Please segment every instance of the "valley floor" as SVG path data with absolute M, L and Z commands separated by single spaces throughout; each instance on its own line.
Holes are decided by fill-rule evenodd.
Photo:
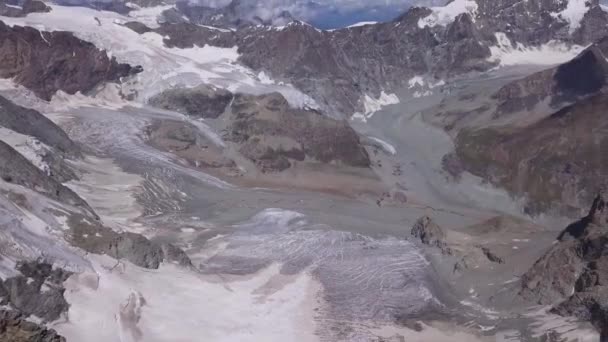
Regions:
M 116 109 L 86 106 L 57 110 L 50 114 L 75 140 L 88 148 L 89 157 L 74 166 L 84 173 L 81 181 L 69 184 L 98 212 L 104 223 L 117 230 L 137 232 L 154 239 L 173 243 L 187 251 L 196 269 L 186 270 L 168 264 L 153 272 L 104 257 L 91 257 L 91 269 L 69 279 L 66 296 L 71 306 L 65 321 L 54 322 L 53 327 L 70 340 L 173 341 L 211 340 L 216 341 L 287 341 L 403 341 L 531 341 L 545 334 L 549 327 L 558 327 L 565 337 L 589 336 L 585 341 L 598 340 L 589 327 L 544 313 L 541 307 L 532 313 L 491 299 L 496 293 L 505 292 L 554 239 L 555 233 L 544 228 L 495 233 L 491 238 L 465 231 L 468 227 L 500 215 L 517 214 L 517 206 L 504 194 L 474 182 L 450 183 L 441 171 L 440 158 L 452 148 L 450 136 L 424 122 L 417 109 L 426 104 L 413 102 L 387 108 L 374 116 L 367 126 L 353 123 L 362 133 L 393 147 L 374 151 L 376 176 L 354 174 L 344 187 L 357 188 L 358 182 L 376 178 L 365 191 L 342 193 L 331 190 L 319 191 L 319 175 L 301 175 L 299 186 L 287 187 L 279 182 L 255 183 L 255 176 L 235 178 L 193 167 L 169 152 L 161 152 L 146 142 L 145 129 L 152 121 L 186 120 L 174 113 L 131 107 Z M 428 215 L 458 238 L 486 244 L 506 259 L 503 265 L 486 265 L 455 276 L 452 259 L 408 240 L 410 230 L 418 217 Z M 406 193 L 407 201 L 381 201 L 384 192 L 397 189 Z M 214 135 L 213 122 L 199 122 L 210 135 Z M 100 328 L 104 328 L 91 340 L 89 332 Z

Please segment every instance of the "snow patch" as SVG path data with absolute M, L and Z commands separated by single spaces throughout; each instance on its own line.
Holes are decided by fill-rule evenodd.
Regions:
M 367 94 L 363 96 L 361 100 L 363 103 L 364 109 L 363 113 L 358 112 L 353 114 L 352 118 L 360 120 L 365 122 L 368 119 L 372 117 L 375 113 L 379 111 L 385 106 L 401 103 L 399 99 L 395 94 L 382 91 L 377 99 L 374 98 Z
M 428 16 L 420 19 L 418 23 L 419 28 L 434 27 L 438 25 L 442 26 L 446 26 L 454 21 L 457 16 L 464 13 L 469 13 L 472 17 L 474 19 L 476 15 L 478 6 L 475 0 L 455 0 L 443 6 L 437 7 L 431 7 L 432 13 Z
M 540 46 L 525 46 L 520 43 L 512 43 L 506 34 L 499 32 L 495 34 L 497 41 L 497 45 L 490 47 L 491 53 L 490 61 L 499 62 L 499 66 L 530 65 L 551 65 L 560 64 L 568 61 L 575 57 L 586 48 L 579 45 L 568 45 L 562 42 L 552 41 Z
M 347 26 L 347 28 L 352 28 L 364 26 L 369 25 L 374 25 L 378 23 L 375 21 L 363 21 L 361 22 L 360 22 Z
M 571 34 L 580 27 L 580 24 L 585 15 L 590 9 L 588 5 L 588 0 L 567 0 L 567 5 L 565 9 L 560 12 L 551 13 L 552 16 L 567 21 L 569 24 L 569 30 Z
M 433 94 L 433 89 L 445 85 L 445 80 L 428 80 L 422 76 L 415 76 L 408 81 L 408 89 L 414 90 L 412 97 L 419 98 L 429 96 Z
M 371 137 L 371 136 L 368 138 L 377 143 L 378 143 L 383 150 L 392 155 L 394 155 L 396 154 L 396 150 L 394 146 L 385 141 L 375 137 Z
M 174 7 L 173 5 L 162 5 L 164 6 L 146 7 L 142 7 L 144 8 L 137 7 L 137 9 L 129 12 L 128 16 L 134 21 L 138 21 L 149 27 L 153 29 L 160 27 L 159 23 L 159 19 L 164 11 L 170 9 Z

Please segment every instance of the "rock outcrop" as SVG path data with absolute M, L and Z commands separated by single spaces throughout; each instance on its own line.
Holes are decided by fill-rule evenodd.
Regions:
M 232 102 L 226 118 L 230 123 L 226 129 L 227 134 L 225 138 L 238 146 L 239 152 L 244 156 L 254 162 L 262 172 L 273 172 L 280 171 L 290 168 L 294 163 L 301 162 L 331 164 L 353 167 L 366 168 L 370 167 L 370 159 L 357 134 L 346 121 L 331 119 L 314 110 L 292 108 L 283 96 L 278 93 L 257 96 L 237 94 Z
M 19 106 L 2 96 L 0 96 L 0 126 L 4 127 L 21 134 L 35 137 L 42 142 L 55 149 L 70 156 L 76 157 L 81 155 L 80 147 L 72 141 L 64 131 L 44 115 L 35 110 Z
M 153 97 L 149 100 L 149 104 L 156 107 L 177 112 L 188 115 L 195 118 L 216 118 L 223 113 L 228 105 L 233 100 L 233 95 L 229 91 L 221 89 L 217 89 L 207 85 L 202 85 L 195 88 L 173 89 L 167 90 Z
M 20 312 L 12 310 L 6 310 L 2 309 L 0 312 L 0 341 L 21 342 L 65 342 L 66 340 L 55 331 L 30 321 Z
M 608 74 L 608 63 L 603 55 L 608 52 L 608 37 L 604 37 L 589 47 L 572 60 L 556 67 L 539 72 L 510 83 L 503 87 L 492 97 L 499 101 L 493 118 L 499 118 L 504 115 L 508 115 L 520 111 L 530 111 L 543 102 L 547 102 L 550 107 L 558 110 L 565 106 L 583 98 L 597 93 L 606 85 Z
M 140 234 L 125 232 L 119 233 L 112 230 L 97 223 L 90 223 L 86 218 L 73 215 L 69 220 L 70 231 L 66 233 L 66 239 L 73 245 L 91 253 L 103 255 L 107 255 L 118 260 L 126 260 L 140 267 L 152 269 L 157 269 L 162 262 L 173 262 L 185 267 L 192 266 L 190 259 L 182 250 L 173 245 L 152 241 Z
M 46 5 L 43 1 L 35 0 L 24 0 L 20 5 L 14 4 L 12 5 L 5 1 L 0 4 L 0 16 L 13 17 L 23 17 L 30 13 L 41 13 L 48 12 L 52 9 Z
M 4 280 L 0 279 L 0 303 L 7 305 L 23 314 L 26 317 L 33 315 L 41 319 L 45 322 L 50 322 L 59 319 L 62 313 L 67 312 L 69 305 L 65 299 L 63 282 L 72 274 L 59 268 L 55 268 L 49 263 L 43 261 L 19 262 L 16 268 L 21 274 Z
M 2 181 L 23 186 L 65 204 L 80 208 L 93 217 L 98 218 L 90 206 L 74 192 L 62 184 L 57 180 L 40 170 L 29 161 L 10 146 L 0 140 L 0 177 Z
M 608 145 L 608 120 L 604 114 L 608 106 L 608 98 L 603 91 L 597 94 L 579 101 L 527 127 L 498 127 L 479 129 L 464 129 L 457 135 L 456 152 L 466 170 L 515 195 L 526 199 L 526 212 L 531 215 L 535 215 L 552 210 L 566 216 L 579 217 L 584 204 L 590 202 L 595 195 L 587 190 L 603 182 L 608 171 L 608 159 L 603 151 Z
M 447 247 L 446 239 L 446 235 L 442 228 L 437 225 L 431 218 L 427 216 L 423 216 L 417 220 L 411 230 L 410 234 L 414 237 L 420 240 L 423 244 L 436 247 L 443 249 Z
M 608 225 L 606 193 L 602 191 L 596 198 L 588 215 L 570 226 L 560 234 L 558 242 L 550 248 L 548 252 L 522 277 L 522 287 L 519 294 L 524 298 L 541 304 L 557 304 L 553 311 L 558 314 L 575 316 L 581 319 L 591 321 L 600 331 L 604 339 L 608 336 L 608 254 L 605 247 L 608 242 Z
M 40 31 L 30 27 L 9 26 L 0 21 L 0 39 L 3 43 L 0 49 L 0 78 L 9 78 L 31 90 L 42 99 L 49 100 L 59 90 L 72 94 L 89 91 L 102 82 L 117 82 L 122 78 L 142 71 L 141 67 L 133 67 L 127 64 L 118 63 L 114 57 L 110 58 L 106 52 L 97 48 L 92 44 L 75 37 L 71 32 L 56 31 L 50 32 Z

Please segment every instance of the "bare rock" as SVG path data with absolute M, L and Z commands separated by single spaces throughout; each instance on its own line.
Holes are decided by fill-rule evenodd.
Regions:
M 21 134 L 35 137 L 45 144 L 71 156 L 81 156 L 80 147 L 72 141 L 62 129 L 45 116 L 38 111 L 17 105 L 0 95 L 0 125 Z
M 451 254 L 451 251 L 446 241 L 446 235 L 442 228 L 435 223 L 431 218 L 427 216 L 423 216 L 416 221 L 410 232 L 412 236 L 420 240 L 424 244 L 426 245 L 440 248 L 444 254 Z
M 66 237 L 71 244 L 84 250 L 91 253 L 107 255 L 118 260 L 124 259 L 140 267 L 152 269 L 157 269 L 163 261 L 175 262 L 182 266 L 191 266 L 191 262 L 188 256 L 180 249 L 175 246 L 168 244 L 164 244 L 152 241 L 140 234 L 125 232 L 119 233 L 101 225 L 97 221 L 92 223 L 84 218 L 77 215 L 72 215 L 68 221 L 70 229 Z
M 480 248 L 482 252 L 490 262 L 501 264 L 505 263 L 504 262 L 504 259 L 498 256 L 488 248 L 480 246 Z
M 603 339 L 608 337 L 608 256 L 605 251 L 608 243 L 608 225 L 604 200 L 605 192 L 601 191 L 594 201 L 589 215 L 567 228 L 560 236 L 559 242 L 552 246 L 549 250 L 522 278 L 522 286 L 520 293 L 523 297 L 541 304 L 557 304 L 552 311 L 558 314 L 572 316 L 592 322 L 600 332 Z
M 233 95 L 229 91 L 206 85 L 202 85 L 195 88 L 171 89 L 156 95 L 149 100 L 150 105 L 163 109 L 174 111 L 197 118 L 217 118 L 225 111 L 227 106 L 233 100 Z
M 31 13 L 41 13 L 48 12 L 52 9 L 46 5 L 43 1 L 35 0 L 26 0 L 21 3 L 21 6 L 7 6 L 6 2 L 0 3 L 0 15 L 10 17 L 23 17 Z
M 277 92 L 258 96 L 237 94 L 230 107 L 229 125 L 227 129 L 227 140 L 237 144 L 241 153 L 256 164 L 262 172 L 279 172 L 291 167 L 293 162 L 302 162 L 341 165 L 350 167 L 367 168 L 371 165 L 369 156 L 356 133 L 345 120 L 337 120 L 329 118 L 314 110 L 292 108 L 283 96 Z
M 43 261 L 19 262 L 16 268 L 22 274 L 4 280 L 0 280 L 0 296 L 4 297 L 4 302 L 18 310 L 26 316 L 34 315 L 42 319 L 46 322 L 50 322 L 58 319 L 63 312 L 67 312 L 69 305 L 65 299 L 63 282 L 72 274 L 59 268 L 55 268 L 50 264 Z
M 39 169 L 10 146 L 2 141 L 0 141 L 0 177 L 3 181 L 20 185 L 35 191 L 60 202 L 83 209 L 95 219 L 99 218 L 87 203 L 73 191 L 62 184 Z
M 179 248 L 172 244 L 165 244 L 160 245 L 164 255 L 164 260 L 168 262 L 172 262 L 176 263 L 181 266 L 186 267 L 193 267 L 191 260 L 183 250 Z
M 66 340 L 55 331 L 35 323 L 28 321 L 26 316 L 17 311 L 11 310 L 6 310 L 2 309 L 0 312 L 0 340 L 10 342 L 65 342 Z
M 0 78 L 9 78 L 31 90 L 42 99 L 49 100 L 59 90 L 72 94 L 89 91 L 99 84 L 106 81 L 117 82 L 122 78 L 142 71 L 141 67 L 133 67 L 127 64 L 118 63 L 114 57 L 110 58 L 105 51 L 99 49 L 92 44 L 79 39 L 70 32 L 58 31 L 49 32 L 39 31 L 31 27 L 9 26 L 0 21 L 0 39 L 3 43 L 0 49 Z

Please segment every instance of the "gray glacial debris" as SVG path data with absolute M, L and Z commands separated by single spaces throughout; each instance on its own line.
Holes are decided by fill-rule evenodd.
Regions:
M 52 264 L 42 261 L 24 261 L 17 264 L 16 269 L 22 274 L 17 276 L 1 280 L 0 278 L 0 303 L 7 304 L 12 308 L 17 310 L 27 317 L 33 315 L 41 319 L 45 322 L 49 322 L 57 320 L 63 312 L 67 312 L 69 305 L 64 297 L 65 290 L 62 283 L 72 274 L 59 268 L 54 268 Z
M 233 99 L 233 95 L 229 91 L 222 89 L 218 89 L 209 85 L 201 85 L 195 88 L 180 88 L 167 90 L 153 97 L 149 100 L 149 104 L 159 108 L 178 112 L 196 118 L 216 118 L 222 114 Z
M 39 324 L 27 320 L 27 317 L 23 314 L 14 310 L 10 310 L 0 309 L 0 341 L 15 342 L 66 342 L 65 338 L 61 336 L 53 329 L 49 329 Z

